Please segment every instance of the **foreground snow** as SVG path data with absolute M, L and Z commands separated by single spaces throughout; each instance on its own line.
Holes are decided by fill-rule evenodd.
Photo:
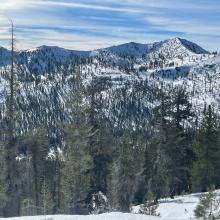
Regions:
M 31 217 L 33 216 L 28 217 L 12 218 L 12 220 L 161 220 L 186 220 L 195 219 L 194 214 L 194 210 L 198 202 L 201 195 L 202 194 L 190 194 L 192 195 L 180 196 L 174 198 L 176 199 L 162 199 L 160 202 L 159 208 L 158 209 L 158 213 L 160 213 L 160 217 L 156 217 L 136 214 L 134 213 L 138 213 L 139 207 L 140 206 L 137 206 L 133 207 L 133 214 L 119 213 L 108 213 L 99 215 L 79 216 L 55 215 L 57 216 L 43 216 Z M 0 220 L 3 220 L 3 218 L 0 218 Z M 220 196 L 219 192 L 218 193 Z
M 107 213 L 105 214 L 98 215 L 80 216 L 67 216 L 63 215 L 49 216 L 39 216 L 35 217 L 29 216 L 31 217 L 24 217 L 12 218 L 10 219 L 17 220 L 157 220 L 161 218 L 135 214 L 115 213 Z M 0 218 L 0 220 L 2 219 L 4 218 Z
M 173 198 L 175 199 L 171 199 L 169 198 L 160 200 L 159 208 L 157 209 L 157 213 L 159 213 L 161 217 L 158 219 L 169 220 L 184 220 L 195 219 L 194 215 L 194 211 L 199 201 L 201 194 L 189 194 L 191 195 L 180 196 Z M 133 213 L 138 213 L 138 211 L 140 207 L 138 206 L 133 207 Z M 152 219 L 150 218 L 149 218 L 150 220 Z
M 174 198 L 176 199 L 167 199 L 161 200 L 161 203 L 158 209 L 158 211 L 164 219 L 169 220 L 184 220 L 195 219 L 194 215 L 194 211 L 199 201 L 201 194 L 192 194 L 190 195 L 179 197 Z

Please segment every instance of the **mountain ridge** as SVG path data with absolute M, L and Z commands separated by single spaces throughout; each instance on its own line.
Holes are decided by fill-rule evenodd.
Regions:
M 99 86 L 97 91 L 102 97 L 103 114 L 113 125 L 122 123 L 125 128 L 130 123 L 136 126 L 140 126 L 146 124 L 151 111 L 156 106 L 158 102 L 154 96 L 160 89 L 162 83 L 164 86 L 164 90 L 169 91 L 170 88 L 184 86 L 189 94 L 194 109 L 198 116 L 200 122 L 201 121 L 202 110 L 206 104 L 211 104 L 218 110 L 219 103 L 218 98 L 219 94 L 220 80 L 218 76 L 220 71 L 220 56 L 212 54 L 193 43 L 183 39 L 174 38 L 152 44 L 140 44 L 132 42 L 120 45 L 92 51 L 81 51 L 67 50 L 63 48 L 46 46 L 42 46 L 34 50 L 21 51 L 16 53 L 17 58 L 15 67 L 19 88 L 17 102 L 21 109 L 21 116 L 20 127 L 22 132 L 27 131 L 42 125 L 49 129 L 54 126 L 50 124 L 54 121 L 66 121 L 69 117 L 66 105 L 71 87 L 72 79 L 75 73 L 73 66 L 78 62 L 81 66 L 81 72 L 84 81 L 87 85 L 91 83 L 94 78 Z M 0 118 L 4 118 L 6 103 L 5 103 L 7 91 L 8 78 L 5 70 L 10 67 L 10 50 L 0 49 L 2 56 L 0 51 L 0 103 L 3 103 L 3 109 L 0 113 Z
M 112 45 L 114 46 L 107 47 L 91 50 L 79 50 L 69 49 L 62 47 L 56 46 L 42 45 L 31 49 L 19 50 L 18 49 L 17 53 L 28 52 L 32 52 L 40 50 L 64 50 L 69 52 L 70 53 L 90 53 L 94 51 L 107 50 L 112 50 L 116 48 L 121 48 L 126 47 L 124 48 L 134 47 L 138 48 L 136 47 L 143 47 L 148 48 L 148 52 L 149 51 L 155 46 L 159 47 L 158 46 L 165 43 L 178 43 L 195 53 L 199 54 L 202 53 L 210 53 L 195 43 L 192 42 L 185 39 L 180 38 L 178 37 L 174 37 L 176 38 L 172 38 L 161 41 L 159 41 L 151 43 L 146 43 L 130 42 L 117 45 Z M 9 51 L 11 51 L 6 48 L 0 46 L 0 53 L 1 51 L 2 50 Z M 193 46 L 195 48 L 190 48 Z

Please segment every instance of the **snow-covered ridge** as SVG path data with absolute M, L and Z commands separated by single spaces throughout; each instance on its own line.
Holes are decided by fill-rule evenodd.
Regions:
M 183 49 L 188 50 L 195 54 L 205 54 L 209 53 L 208 51 L 202 48 L 198 45 L 192 42 L 179 38 L 174 38 L 163 41 L 149 44 L 144 44 L 132 42 L 119 45 L 100 49 L 96 50 L 94 50 L 99 52 L 102 51 L 108 51 L 115 54 L 119 55 L 123 55 L 138 56 L 159 50 L 160 48 L 165 49 L 175 48 L 175 49 L 179 48 Z M 31 50 L 26 50 L 27 52 L 31 52 L 43 50 L 50 50 L 54 52 L 52 53 L 61 53 L 59 54 L 65 53 L 81 55 L 90 55 L 94 54 L 94 51 L 82 51 L 70 50 L 54 46 L 46 46 L 44 45 Z
M 71 79 L 75 71 L 68 69 L 70 64 L 81 63 L 82 67 L 82 72 L 85 82 L 89 84 L 92 75 L 101 80 L 107 82 L 102 92 L 103 102 L 103 113 L 113 124 L 117 124 L 117 120 L 121 119 L 120 112 L 123 112 L 123 119 L 127 125 L 129 120 L 136 120 L 137 126 L 141 123 L 146 123 L 149 113 L 155 105 L 155 97 L 151 97 L 151 93 L 155 94 L 162 81 L 165 85 L 164 90 L 171 87 L 184 85 L 190 96 L 190 100 L 198 117 L 202 114 L 203 110 L 205 104 L 212 104 L 217 111 L 219 109 L 220 67 L 220 56 L 215 54 L 211 54 L 197 45 L 184 39 L 176 38 L 150 44 L 129 43 L 97 50 L 91 51 L 80 51 L 68 50 L 59 47 L 43 46 L 31 50 L 27 50 L 16 52 L 16 72 L 19 83 L 19 90 L 17 94 L 17 100 L 21 114 L 19 125 L 22 132 L 30 130 L 38 126 L 51 127 L 53 120 L 64 121 L 69 117 L 65 106 L 70 88 Z M 0 119 L 3 118 L 5 110 L 5 103 L 7 92 L 8 75 L 4 65 L 10 65 L 10 60 L 11 52 L 4 48 L 0 48 L 0 103 L 4 104 L 0 113 Z M 120 103 L 124 96 L 120 89 L 127 84 L 130 84 L 130 90 L 126 89 L 127 102 L 122 107 Z M 136 93 L 132 91 L 136 88 Z
M 173 53 L 173 56 L 177 56 L 185 52 L 185 55 L 200 54 L 206 54 L 210 53 L 196 44 L 181 38 L 173 38 L 164 41 L 152 43 L 153 44 L 143 44 L 132 42 L 120 45 L 107 48 L 98 50 L 96 51 L 108 51 L 116 55 L 122 56 L 125 55 L 132 56 L 141 57 L 148 54 L 171 53 Z M 165 57 L 168 54 L 164 54 Z
M 84 51 L 70 50 L 54 46 L 46 46 L 44 45 L 33 49 L 21 51 L 17 52 L 19 58 L 23 60 L 25 56 L 29 60 L 42 59 L 47 60 L 48 58 L 52 58 L 61 62 L 61 63 L 72 62 L 76 57 L 81 58 L 86 58 L 100 56 L 108 56 L 116 58 L 117 57 L 124 57 L 126 56 L 138 58 L 149 58 L 147 59 L 155 58 L 158 56 L 162 56 L 166 58 L 172 58 L 183 57 L 201 54 L 206 54 L 210 53 L 196 44 L 191 42 L 184 39 L 176 38 L 165 40 L 166 41 L 157 42 L 150 44 L 143 44 L 132 42 L 124 44 L 96 50 L 92 51 Z M 2 65 L 10 61 L 6 58 L 10 56 L 10 51 L 4 48 L 0 48 L 0 65 Z M 7 62 L 3 62 L 5 59 Z

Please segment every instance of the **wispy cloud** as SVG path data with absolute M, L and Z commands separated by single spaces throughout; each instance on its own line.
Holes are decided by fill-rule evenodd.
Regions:
M 9 24 L 6 17 L 11 17 L 14 21 L 17 27 L 16 34 L 18 41 L 18 47 L 23 48 L 35 47 L 43 44 L 56 45 L 69 48 L 86 50 L 118 44 L 130 41 L 146 42 L 150 42 L 178 36 L 187 38 L 198 43 L 211 50 L 216 49 L 220 50 L 219 38 L 220 28 L 220 4 L 219 0 L 180 0 L 171 0 L 167 1 L 163 0 L 124 0 L 119 2 L 118 0 L 53 0 L 0 0 L 0 25 L 1 29 L 0 34 L 0 45 L 7 46 L 7 37 L 9 40 Z
M 141 11 L 137 9 L 128 8 L 124 7 L 120 8 L 108 6 L 103 5 L 91 4 L 74 3 L 59 1 L 34 1 L 36 2 L 32 2 L 33 6 L 45 6 L 60 7 L 77 8 L 87 9 L 92 10 L 111 11 L 118 12 L 135 13 L 139 13 Z

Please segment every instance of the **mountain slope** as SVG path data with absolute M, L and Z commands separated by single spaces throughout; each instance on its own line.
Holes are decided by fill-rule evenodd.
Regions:
M 159 42 L 151 44 L 141 44 L 133 42 L 116 46 L 106 48 L 92 51 L 81 51 L 69 50 L 53 46 L 43 46 L 30 50 L 21 51 L 17 53 L 17 59 L 20 64 L 24 64 L 33 69 L 37 72 L 38 69 L 33 68 L 33 64 L 36 68 L 38 67 L 40 72 L 45 72 L 49 70 L 50 63 L 56 63 L 60 65 L 65 64 L 72 62 L 77 62 L 83 59 L 86 59 L 94 57 L 98 57 L 103 60 L 116 62 L 126 60 L 126 57 L 136 59 L 134 60 L 140 59 L 144 62 L 148 62 L 152 59 L 160 58 L 162 57 L 167 60 L 168 59 L 174 59 L 176 58 L 181 59 L 198 55 L 202 55 L 204 56 L 210 53 L 199 46 L 193 43 L 183 39 L 175 38 Z M 1 61 L 0 66 L 7 64 L 9 64 L 10 53 L 11 52 L 4 48 L 0 48 L 0 59 Z
M 16 68 L 17 78 L 19 86 L 17 92 L 17 102 L 20 113 L 19 122 L 20 132 L 25 132 L 39 126 L 56 129 L 54 122 L 65 121 L 69 118 L 66 101 L 67 102 L 71 85 L 71 79 L 75 73 L 72 67 L 76 62 L 81 64 L 83 78 L 88 85 L 91 81 L 91 77 L 95 78 L 97 85 L 102 86 L 96 91 L 102 100 L 102 117 L 106 116 L 113 126 L 143 126 L 147 123 L 153 109 L 157 103 L 157 99 L 156 95 L 163 81 L 165 91 L 173 87 L 184 86 L 189 94 L 194 109 L 197 114 L 198 119 L 202 119 L 202 113 L 203 109 L 206 104 L 213 104 L 216 110 L 219 108 L 219 92 L 220 80 L 219 76 L 220 68 L 219 56 L 211 54 L 197 45 L 183 39 L 175 38 L 159 42 L 148 44 L 129 43 L 93 51 L 76 51 L 55 47 L 44 46 L 31 50 L 21 51 L 16 53 Z M 10 51 L 0 48 L 0 63 L 2 67 L 0 78 L 0 121 L 4 118 L 6 106 L 5 100 L 7 92 L 8 76 L 5 70 L 5 65 L 10 65 Z

